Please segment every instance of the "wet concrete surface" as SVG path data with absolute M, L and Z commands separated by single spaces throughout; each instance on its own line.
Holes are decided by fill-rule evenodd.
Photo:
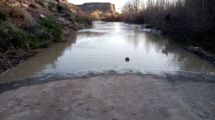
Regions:
M 97 72 L 110 70 L 119 71 L 138 71 L 142 73 L 161 74 L 159 73 L 168 72 L 186 71 L 189 72 L 199 72 L 207 74 L 215 74 L 215 66 L 204 59 L 188 51 L 183 49 L 179 46 L 171 41 L 162 36 L 156 34 L 152 34 L 148 32 L 144 32 L 140 29 L 141 25 L 132 25 L 116 22 L 94 22 L 93 27 L 89 29 L 84 29 L 77 32 L 72 33 L 66 37 L 68 37 L 68 42 L 64 43 L 60 43 L 54 44 L 49 47 L 43 51 L 38 53 L 27 61 L 1 74 L 0 75 L 0 82 L 7 82 L 13 80 L 25 79 L 34 76 L 39 76 L 42 74 L 53 74 L 57 73 L 64 74 L 72 74 L 85 73 L 91 71 L 97 71 Z
M 188 75 L 184 74 L 172 75 L 166 75 L 162 76 L 154 75 L 126 74 L 110 74 L 94 75 L 82 77 L 61 79 L 50 82 L 49 80 L 41 84 L 24 84 L 18 87 L 10 87 L 14 89 L 3 90 L 0 96 L 0 119 L 3 120 L 211 120 L 215 119 L 215 81 L 214 76 L 194 75 Z

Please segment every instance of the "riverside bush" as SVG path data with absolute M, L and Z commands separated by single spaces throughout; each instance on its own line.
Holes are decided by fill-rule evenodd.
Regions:
M 2 26 L 1 24 L 1 28 L 0 32 L 1 36 L 0 41 L 0 47 L 5 49 L 5 50 L 13 48 L 13 49 L 26 48 L 27 48 L 27 44 L 30 39 L 30 34 L 27 32 L 21 29 L 19 29 L 13 26 L 9 25 L 6 25 Z
M 63 31 L 61 27 L 50 18 L 46 18 L 48 19 L 40 19 L 39 22 L 31 25 L 25 26 L 23 28 L 14 26 L 13 24 L 7 21 L 1 21 L 0 28 L 1 28 L 0 31 L 1 38 L 0 39 L 0 48 L 4 50 L 13 49 L 33 49 L 37 48 L 46 47 L 54 41 L 58 41 L 63 33 Z
M 42 27 L 45 28 L 46 31 L 52 35 L 53 35 L 53 37 L 54 41 L 60 40 L 59 39 L 63 33 L 63 31 L 61 27 L 59 26 L 61 25 L 59 25 L 50 18 L 40 18 L 39 22 Z

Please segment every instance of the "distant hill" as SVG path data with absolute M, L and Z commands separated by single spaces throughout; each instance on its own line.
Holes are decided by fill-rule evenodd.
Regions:
M 92 18 L 100 19 L 104 19 L 104 18 L 112 16 L 116 16 L 117 14 L 115 7 L 115 5 L 111 3 L 94 2 L 93 2 L 89 3 L 85 3 L 81 5 L 78 5 L 82 11 L 90 15 L 91 15 Z

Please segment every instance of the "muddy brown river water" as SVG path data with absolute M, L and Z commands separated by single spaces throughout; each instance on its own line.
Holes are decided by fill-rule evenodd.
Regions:
M 172 44 L 166 39 L 162 36 L 150 33 L 143 32 L 138 25 L 130 25 L 122 23 L 95 22 L 93 27 L 89 29 L 85 29 L 71 34 L 71 38 L 68 43 L 61 43 L 53 45 L 49 48 L 44 51 L 39 53 L 26 62 L 0 75 L 0 82 L 15 80 L 25 79 L 30 77 L 43 75 L 46 74 L 82 74 L 87 73 L 91 71 L 99 72 L 111 70 L 122 72 L 133 71 L 137 71 L 143 73 L 159 74 L 166 73 L 172 73 L 180 71 L 195 72 L 209 74 L 215 73 L 215 67 L 206 61 Z M 130 58 L 129 62 L 124 61 L 126 57 Z

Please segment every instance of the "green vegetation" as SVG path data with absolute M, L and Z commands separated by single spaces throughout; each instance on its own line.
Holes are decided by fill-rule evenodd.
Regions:
M 40 18 L 40 21 L 39 22 L 42 27 L 45 28 L 46 31 L 53 35 L 54 38 L 53 38 L 56 42 L 59 38 L 60 40 L 60 38 L 63 33 L 63 31 L 61 27 L 59 26 L 61 25 L 59 25 L 50 18 Z
M 121 16 L 121 20 L 126 22 L 144 24 L 149 24 L 156 28 L 162 30 L 163 34 L 168 36 L 177 41 L 190 45 L 195 46 L 199 46 L 207 50 L 215 53 L 215 9 L 214 4 L 215 6 L 215 1 L 213 0 L 168 0 L 149 0 L 143 4 L 140 0 L 133 0 L 124 7 L 123 13 Z
M 63 29 L 60 24 L 58 24 L 54 18 L 50 16 L 48 17 L 41 17 L 37 19 L 36 18 L 34 23 L 30 24 L 26 24 L 22 27 L 14 25 L 13 21 L 16 17 L 16 19 L 22 16 L 19 10 L 15 8 L 13 9 L 5 7 L 6 8 L 0 8 L 0 52 L 4 52 L 11 49 L 32 49 L 44 47 L 48 47 L 52 42 L 57 42 L 61 40 L 63 33 Z M 89 25 L 93 22 L 92 21 L 86 17 L 76 15 L 69 10 L 70 9 L 65 6 L 58 6 L 58 8 L 57 8 L 59 12 L 62 12 L 64 18 L 70 20 L 78 25 Z M 44 0 L 42 1 L 37 1 L 40 2 L 45 3 L 48 1 Z
M 24 31 L 20 29 L 18 29 L 14 27 L 10 26 L 6 23 L 5 23 L 6 25 L 1 26 L 0 35 L 1 33 L 0 43 L 0 47 L 5 50 L 12 48 L 17 48 L 15 49 L 22 48 L 26 48 L 26 44 L 24 43 L 27 43 L 29 37 L 28 33 L 27 33 Z
M 58 41 L 63 33 L 63 31 L 61 27 L 50 18 L 40 18 L 38 24 L 34 24 L 29 26 L 26 26 L 22 28 L 19 28 L 14 26 L 10 23 L 9 22 L 1 21 L 1 25 L 0 34 L 1 35 L 0 42 L 0 48 L 4 50 L 11 49 L 31 49 L 43 47 L 47 47 L 50 43 L 54 41 Z
M 71 6 L 63 1 L 55 0 L 54 1 L 48 0 L 36 0 L 30 1 L 14 0 L 16 1 L 10 0 L 0 0 L 0 7 L 1 5 L 0 12 L 0 72 L 5 70 L 22 62 L 35 53 L 31 51 L 32 49 L 48 47 L 52 43 L 61 41 L 63 36 L 64 30 L 66 35 L 70 31 L 68 30 L 80 29 L 85 27 L 91 24 L 91 20 L 89 20 L 84 17 L 79 17 L 80 15 L 75 12 L 70 8 Z

